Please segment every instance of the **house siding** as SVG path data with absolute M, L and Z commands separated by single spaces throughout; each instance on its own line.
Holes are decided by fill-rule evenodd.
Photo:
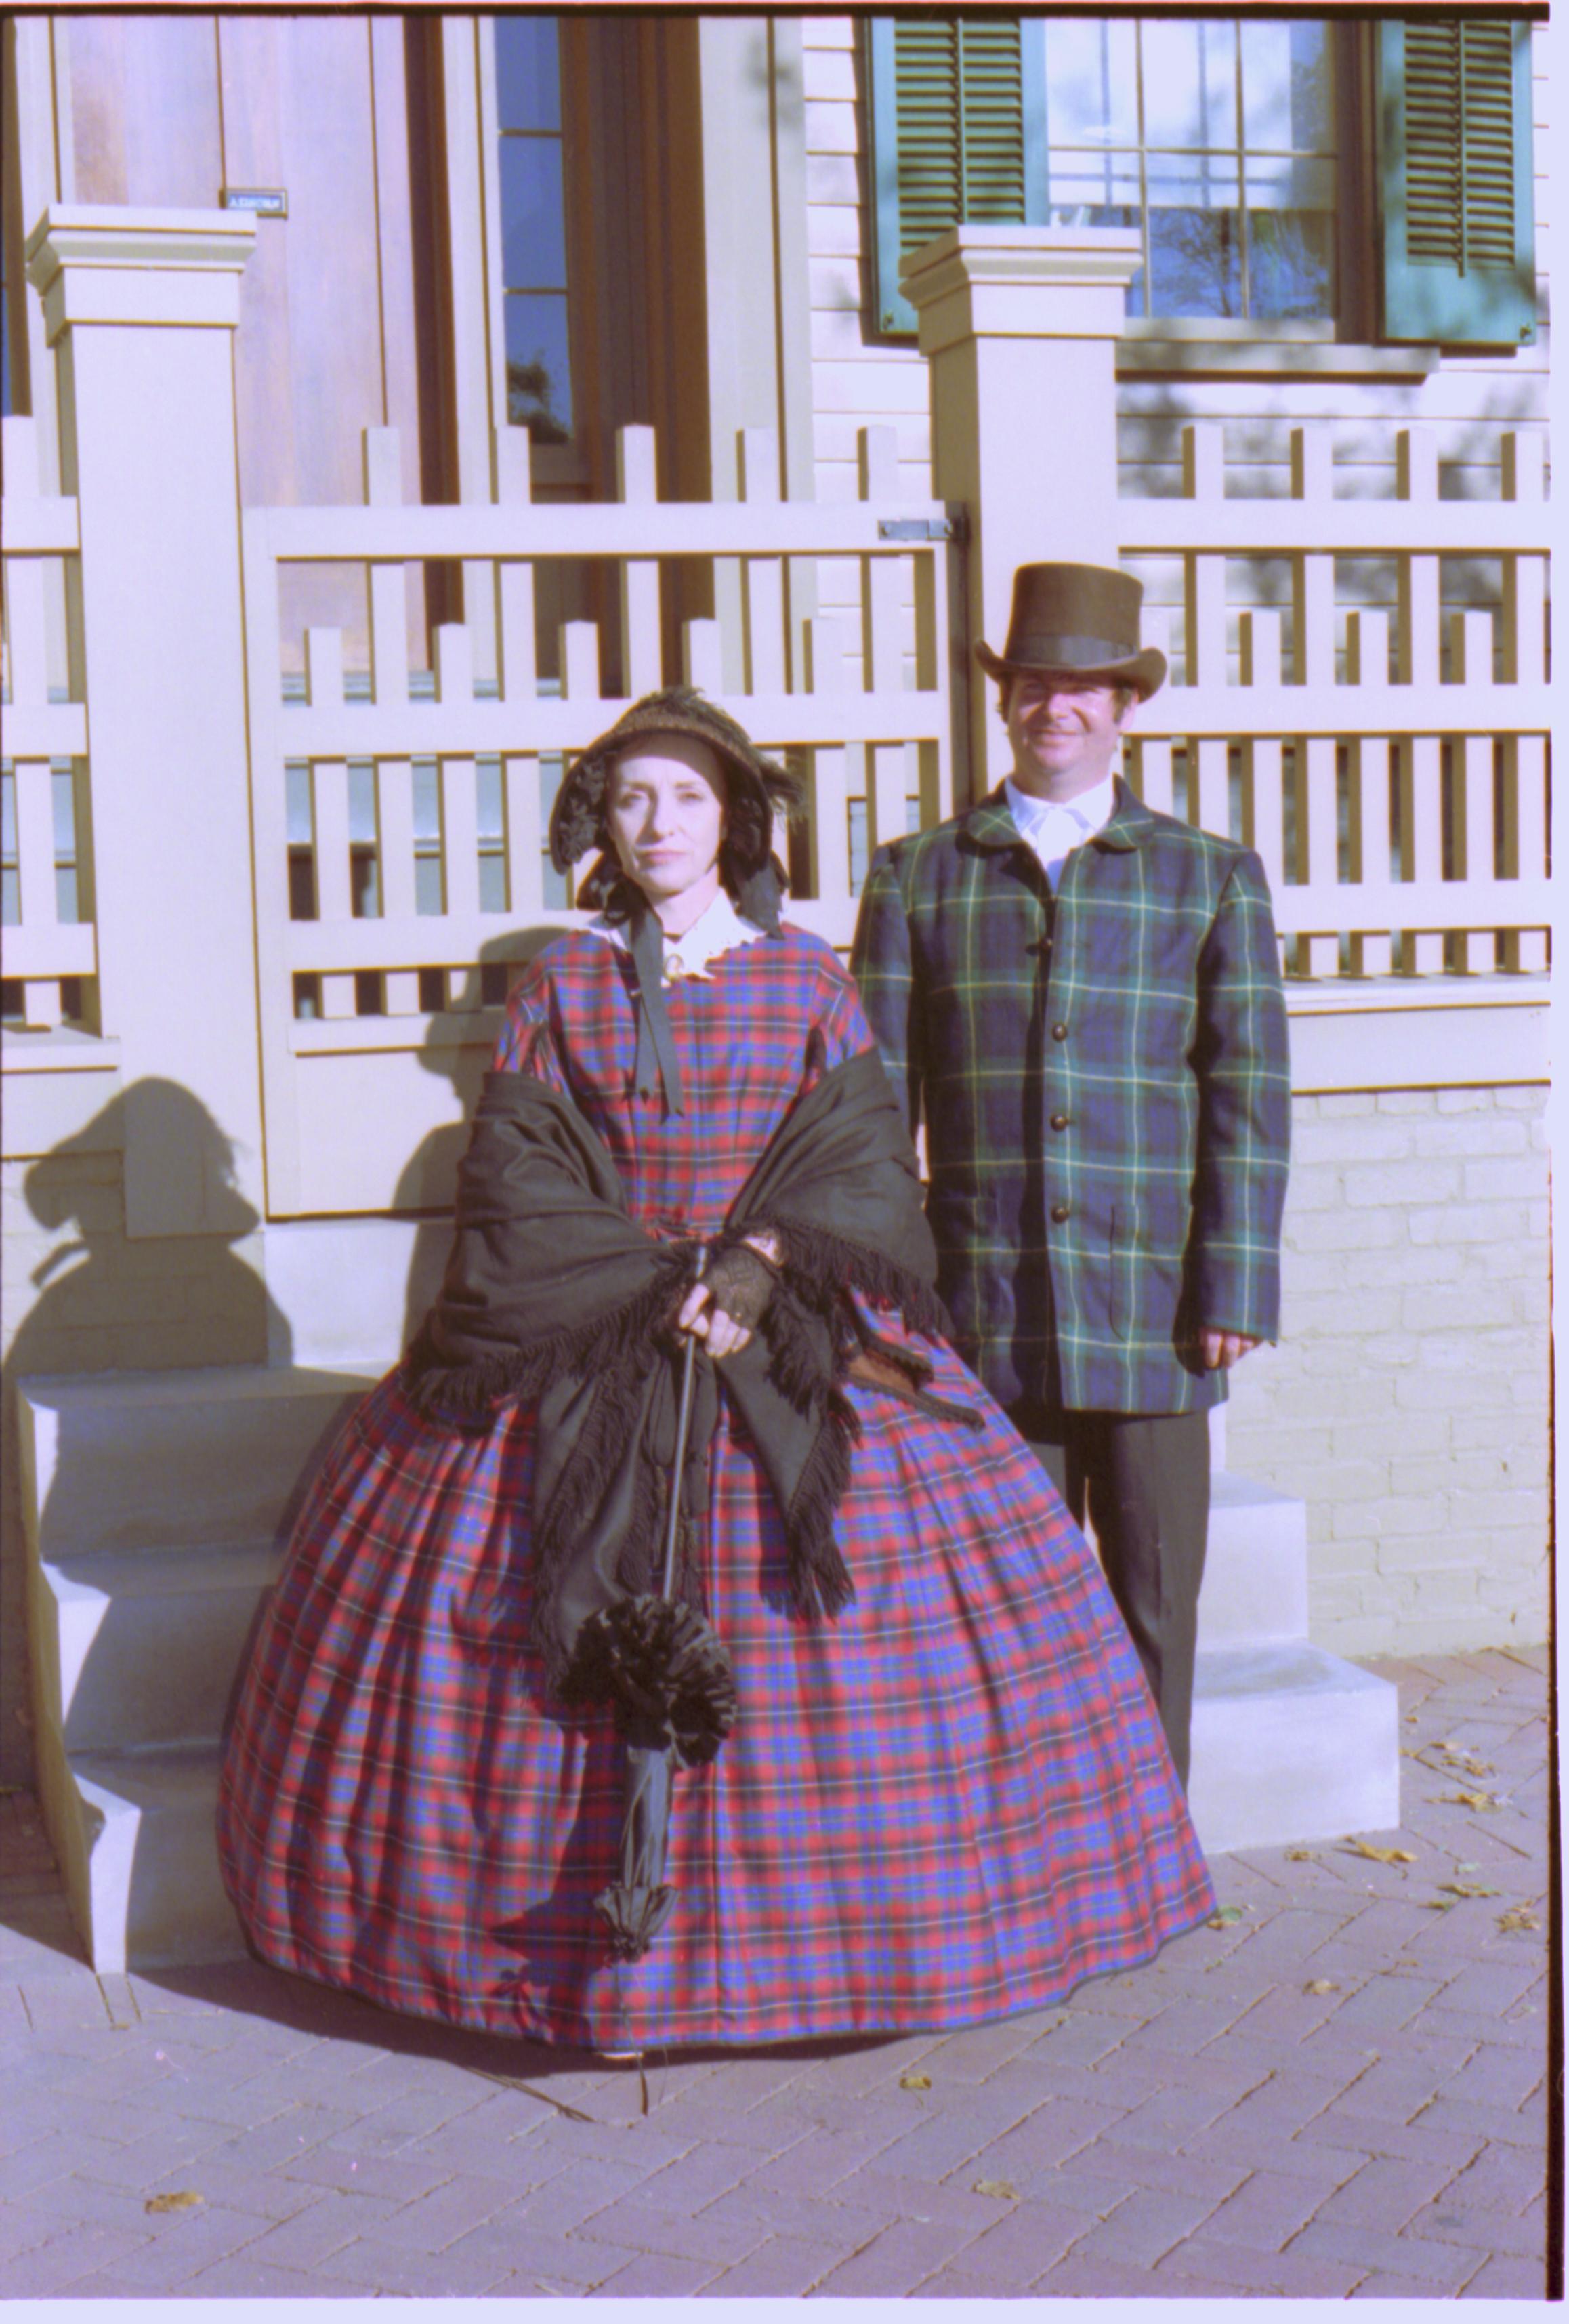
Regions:
M 1544 43 L 1535 41 L 1533 64 L 1537 256 L 1541 325 L 1536 345 L 1511 355 L 1447 355 L 1424 378 L 1202 377 L 1119 382 L 1121 482 L 1125 493 L 1176 492 L 1180 482 L 1180 427 L 1197 417 L 1226 424 L 1228 459 L 1258 467 L 1257 489 L 1278 489 L 1291 426 L 1335 422 L 1340 489 L 1351 495 L 1391 496 L 1397 429 L 1422 422 L 1438 426 L 1445 491 L 1460 497 L 1497 497 L 1497 456 L 1477 456 L 1476 429 L 1546 423 L 1548 378 L 1547 299 L 1553 232 L 1546 171 L 1549 108 Z M 866 253 L 871 224 L 867 196 L 860 19 L 842 15 L 808 17 L 802 22 L 817 468 L 822 497 L 854 497 L 856 428 L 882 422 L 898 428 L 900 460 L 918 491 L 929 458 L 929 408 L 923 360 L 911 344 L 881 343 L 866 337 Z

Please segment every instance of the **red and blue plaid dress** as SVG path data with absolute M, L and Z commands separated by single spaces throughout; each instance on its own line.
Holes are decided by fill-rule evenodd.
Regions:
M 226 1881 L 254 1945 L 268 1960 L 395 2009 L 487 2029 L 611 2049 L 700 2042 L 751 2043 L 882 2029 L 943 2028 L 1055 2004 L 1085 1976 L 1131 1967 L 1213 1908 L 1213 1892 L 1136 1659 L 1091 1554 L 1020 1438 L 950 1351 L 934 1348 L 936 1393 L 984 1408 L 979 1434 L 853 1384 L 862 1432 L 836 1528 L 856 1598 L 835 1620 L 808 1623 L 782 1611 L 783 1530 L 756 1459 L 724 1397 L 712 1453 L 706 1600 L 737 1670 L 740 1721 L 711 1766 L 677 1775 L 669 1868 L 677 1911 L 642 1960 L 613 1962 L 592 1900 L 614 1877 L 623 1812 L 623 1761 L 608 1712 L 568 1712 L 548 1696 L 527 1643 L 534 1412 L 512 1405 L 482 1440 L 420 1421 L 391 1376 L 357 1409 L 313 1486 L 245 1679 L 225 1766 L 218 1831 Z M 625 954 L 596 936 L 569 934 L 542 952 L 514 997 L 496 1063 L 568 1090 L 617 1161 L 633 1217 L 659 1233 L 715 1232 L 761 1148 L 811 1075 L 872 1045 L 853 984 L 827 945 L 792 930 L 728 953 L 667 994 L 688 1108 L 678 1120 L 632 1092 L 634 1024 Z

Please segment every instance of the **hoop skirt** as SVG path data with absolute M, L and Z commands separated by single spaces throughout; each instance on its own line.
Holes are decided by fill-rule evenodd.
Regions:
M 783 1526 L 742 1423 L 724 1394 L 710 1457 L 706 1608 L 734 1663 L 741 1717 L 714 1763 L 677 1775 L 669 1849 L 676 1913 L 642 1960 L 613 1960 L 593 1899 L 614 1875 L 623 1812 L 623 1757 L 609 1712 L 552 1700 L 529 1638 L 534 1410 L 514 1402 L 478 1438 L 420 1418 L 392 1373 L 352 1416 L 312 1486 L 240 1692 L 223 1768 L 218 1837 L 226 1881 L 254 1948 L 271 1962 L 403 2013 L 600 2049 L 951 2027 L 1057 2003 L 1085 1976 L 1133 1967 L 1214 1908 L 1213 1890 L 1137 1660 L 1092 1554 L 1020 1436 L 949 1349 L 923 1343 L 934 1394 L 983 1412 L 976 1431 L 852 1382 L 860 1433 L 835 1527 L 855 1597 L 834 1619 L 806 1621 L 787 1609 Z M 667 995 L 687 1109 L 673 1120 L 633 1090 L 634 1022 L 625 955 L 596 935 L 572 933 L 542 952 L 513 997 L 497 1061 L 568 1093 L 615 1157 L 633 1218 L 656 1235 L 712 1235 L 791 1101 L 828 1066 L 872 1045 L 852 984 L 829 946 L 788 925 L 782 938 L 730 950 Z M 900 1319 L 879 1310 L 878 1332 L 898 1338 Z

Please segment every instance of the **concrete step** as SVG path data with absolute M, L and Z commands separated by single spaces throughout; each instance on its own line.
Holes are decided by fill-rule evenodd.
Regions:
M 215 1835 L 218 1764 L 217 1747 L 73 1755 L 68 1764 L 66 1787 L 51 1823 L 74 1918 L 98 1973 L 191 1964 L 236 1957 L 245 1950 L 237 1920 L 221 1886 Z
M 1213 1854 L 1393 1829 L 1400 1822 L 1398 1694 L 1395 1685 L 1302 1640 L 1200 1652 L 1196 1665 L 1189 1802 L 1205 1852 Z
M 1200 1596 L 1198 1639 L 1200 1650 L 1306 1637 L 1308 1627 L 1306 1511 L 1305 1503 L 1248 1477 L 1220 1468 L 1213 1475 L 1204 1576 Z
M 134 1751 L 152 1746 L 217 1742 L 264 1595 L 276 1579 L 282 1553 L 274 1540 L 263 1540 L 194 1548 L 101 1552 L 39 1567 L 34 1637 L 41 1676 L 47 1674 L 43 1711 L 69 1750 Z
M 23 1508 L 32 1555 L 49 1564 L 112 1551 L 189 1546 L 268 1538 L 279 1531 L 307 1473 L 351 1402 L 373 1384 L 375 1375 L 365 1370 L 235 1366 L 152 1373 L 107 1373 L 68 1379 L 32 1379 L 18 1383 L 17 1402 Z

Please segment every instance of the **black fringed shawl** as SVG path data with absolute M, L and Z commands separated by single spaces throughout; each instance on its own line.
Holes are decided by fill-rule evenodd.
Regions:
M 501 1401 L 521 1396 L 539 1402 L 533 1517 L 534 1640 L 555 1683 L 564 1678 L 583 1619 L 621 1595 L 653 1588 L 665 1475 L 674 1454 L 677 1362 L 662 1328 L 696 1272 L 695 1245 L 655 1241 L 628 1217 L 621 1180 L 605 1147 L 572 1102 L 526 1074 L 489 1073 L 457 1184 L 457 1231 L 441 1295 L 405 1360 L 404 1386 L 416 1406 L 435 1421 L 487 1429 Z M 899 1306 L 908 1327 L 933 1337 L 949 1329 L 935 1290 L 936 1258 L 908 1131 L 875 1049 L 835 1067 L 789 1110 L 734 1204 L 715 1249 L 767 1227 L 780 1239 L 783 1267 L 758 1334 L 717 1370 L 757 1449 L 785 1522 L 791 1605 L 802 1615 L 836 1612 L 854 1594 L 832 1526 L 847 1479 L 856 1418 L 840 1382 L 862 1351 L 902 1365 L 916 1400 L 960 1420 L 977 1416 L 929 1400 L 908 1351 L 865 1333 L 845 1295 L 849 1286 Z M 717 1416 L 716 1366 L 702 1354 L 682 1501 L 690 1517 L 705 1508 L 707 1447 Z

